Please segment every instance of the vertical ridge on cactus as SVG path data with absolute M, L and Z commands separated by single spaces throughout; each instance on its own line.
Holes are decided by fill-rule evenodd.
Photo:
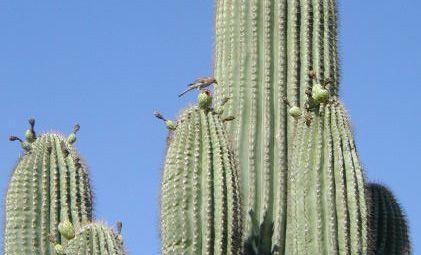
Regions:
M 211 109 L 205 110 L 198 108 L 190 107 L 183 112 L 177 122 L 177 126 L 167 152 L 162 180 L 161 201 L 161 254 L 240 254 L 242 250 L 241 245 L 241 219 L 240 202 L 238 190 L 238 175 L 234 160 L 220 116 Z
M 336 0 L 296 0 L 284 1 L 262 0 L 216 0 L 215 23 L 215 47 L 214 74 L 219 83 L 215 88 L 216 99 L 227 97 L 231 98 L 228 104 L 228 115 L 236 115 L 236 121 L 228 126 L 228 131 L 234 141 L 234 151 L 238 154 L 241 192 L 245 214 L 251 210 L 256 218 L 248 217 L 244 222 L 246 234 L 251 236 L 254 229 L 259 228 L 267 235 L 274 234 L 271 240 L 264 239 L 267 253 L 275 247 L 284 247 L 286 238 L 287 180 L 288 159 L 290 152 L 295 119 L 288 115 L 289 110 L 283 99 L 289 100 L 292 105 L 303 108 L 307 97 L 306 92 L 314 84 L 309 74 L 312 70 L 319 79 L 332 81 L 328 92 L 333 96 L 338 94 L 338 60 L 336 42 Z
M 291 161 L 291 165 L 288 175 L 288 195 L 287 232 L 288 240 L 284 254 L 367 254 L 367 210 L 362 168 L 358 158 L 346 112 L 337 99 L 333 99 L 329 104 L 321 105 L 319 111 L 312 113 L 313 117 L 310 127 L 302 120 L 298 121 Z
M 369 219 L 370 239 L 371 250 L 373 254 L 393 255 L 398 254 L 403 255 L 407 255 L 411 253 L 410 241 L 409 240 L 407 223 L 403 212 L 393 194 L 388 188 L 382 185 L 374 183 L 369 183 L 367 186 L 367 191 L 369 195 L 369 207 L 370 215 Z
M 74 148 L 66 142 L 64 137 L 58 134 L 48 133 L 38 137 L 31 144 L 31 150 L 20 158 L 12 174 L 6 194 L 5 209 L 4 251 L 5 255 L 38 254 L 54 254 L 54 247 L 50 244 L 48 237 L 50 233 L 56 233 L 59 222 L 65 219 L 69 219 L 77 226 L 90 221 L 92 217 L 92 194 L 90 188 L 87 170 Z M 55 239 L 59 240 L 57 233 Z

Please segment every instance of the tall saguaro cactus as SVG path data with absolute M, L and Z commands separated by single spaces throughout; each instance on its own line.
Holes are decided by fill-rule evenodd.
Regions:
M 285 247 L 286 233 L 288 184 L 287 180 L 293 132 L 295 120 L 288 116 L 288 107 L 284 101 L 285 97 L 292 105 L 304 107 L 307 97 L 307 92 L 312 83 L 309 73 L 313 70 L 318 78 L 330 81 L 329 93 L 333 96 L 338 93 L 338 60 L 336 42 L 336 0 L 216 0 L 216 31 L 214 73 L 219 85 L 216 86 L 216 97 L 228 96 L 232 99 L 229 103 L 229 113 L 236 116 L 236 121 L 229 125 L 229 132 L 234 142 L 234 148 L 239 160 L 241 194 L 246 210 L 255 212 L 245 222 L 246 231 L 249 235 L 256 224 L 261 225 L 263 233 L 270 235 L 273 226 L 273 238 L 264 240 L 267 246 Z
M 26 132 L 27 142 L 21 141 L 26 152 L 19 160 L 10 179 L 5 202 L 5 222 L 4 255 L 41 254 L 54 254 L 54 248 L 48 239 L 49 235 L 53 234 L 55 239 L 60 240 L 57 229 L 58 224 L 64 220 L 71 220 L 77 227 L 92 220 L 92 196 L 86 167 L 71 144 L 75 140 L 68 142 L 62 135 L 51 133 L 43 134 L 35 138 L 35 132 Z M 12 136 L 11 140 L 19 139 Z

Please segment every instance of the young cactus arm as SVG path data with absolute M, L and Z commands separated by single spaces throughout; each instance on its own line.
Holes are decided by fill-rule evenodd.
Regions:
M 411 247 L 407 222 L 404 214 L 399 204 L 390 190 L 386 187 L 382 185 L 374 183 L 369 183 L 367 186 L 367 191 L 369 195 L 368 203 L 370 215 L 369 223 L 370 235 L 369 234 L 371 251 L 374 255 L 393 255 L 397 254 L 402 255 L 407 255 L 411 254 Z
M 308 113 L 313 117 L 311 123 L 306 123 L 306 119 L 302 119 L 298 122 L 290 164 L 290 169 L 288 175 L 288 193 L 289 199 L 287 217 L 287 242 L 285 248 L 285 254 L 293 255 L 306 254 L 367 254 L 368 249 L 367 230 L 367 223 L 368 217 L 362 168 L 356 151 L 352 133 L 348 118 L 343 106 L 336 99 L 322 106 L 317 111 Z
M 241 240 L 242 230 L 237 170 L 234 161 L 234 156 L 229 146 L 228 138 L 219 115 L 210 110 L 205 111 L 201 108 L 191 107 L 183 112 L 178 120 L 179 125 L 175 131 L 168 149 L 165 161 L 161 189 L 161 254 L 217 254 L 221 255 L 242 254 Z
M 86 167 L 81 161 L 75 150 L 66 140 L 63 136 L 57 134 L 49 133 L 40 135 L 31 145 L 31 151 L 20 158 L 11 176 L 6 195 L 5 204 L 4 255 L 39 254 L 54 254 L 54 245 L 49 242 L 48 237 L 50 233 L 55 234 L 54 239 L 59 241 L 62 239 L 57 230 L 59 223 L 65 219 L 69 219 L 77 227 L 92 220 L 92 196 Z
M 80 228 L 77 232 L 74 238 L 69 241 L 64 247 L 64 251 L 66 255 L 79 255 L 83 254 L 96 255 L 124 255 L 126 254 L 120 240 L 111 228 L 102 224 L 98 223 L 90 223 Z

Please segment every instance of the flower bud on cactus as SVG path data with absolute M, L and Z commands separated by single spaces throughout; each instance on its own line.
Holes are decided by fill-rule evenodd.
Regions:
M 320 84 L 315 84 L 312 91 L 312 98 L 316 101 L 314 102 L 321 103 L 326 103 L 329 98 L 329 93 L 327 89 L 323 88 Z
M 80 127 L 80 126 L 77 122 L 74 126 L 72 133 L 68 136 L 67 141 L 67 143 L 72 144 L 76 141 L 76 133 L 79 131 Z
M 172 123 L 174 122 L 170 120 L 166 120 L 165 122 L 166 126 L 169 130 L 175 130 L 176 128 L 176 124 Z
M 295 118 L 299 118 L 302 114 L 302 112 L 301 108 L 297 106 L 294 106 L 290 108 L 289 111 L 289 115 Z
M 32 118 L 28 120 L 28 121 L 30 125 L 30 127 L 26 130 L 25 135 L 26 141 L 30 143 L 34 142 L 36 138 L 36 135 L 34 130 L 35 120 Z
M 208 90 L 203 90 L 198 96 L 198 105 L 200 109 L 207 110 L 209 109 L 212 103 L 212 96 L 210 91 Z
M 64 254 L 64 249 L 62 245 L 60 244 L 56 244 L 54 247 L 55 253 L 58 255 L 64 255 L 65 253 Z
M 75 234 L 75 231 L 73 225 L 69 220 L 64 220 L 66 221 L 62 222 L 58 225 L 58 229 L 60 233 L 66 240 L 70 240 L 74 238 Z

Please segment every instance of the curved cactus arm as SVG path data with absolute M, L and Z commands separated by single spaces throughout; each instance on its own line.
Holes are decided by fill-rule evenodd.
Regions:
M 403 255 L 407 255 L 411 254 L 411 249 L 408 231 L 408 227 L 406 219 L 402 209 L 391 191 L 383 185 L 374 183 L 367 184 L 368 200 L 368 205 L 370 213 L 369 222 L 370 236 L 369 234 L 370 246 L 373 254 L 393 255 L 398 254 Z

